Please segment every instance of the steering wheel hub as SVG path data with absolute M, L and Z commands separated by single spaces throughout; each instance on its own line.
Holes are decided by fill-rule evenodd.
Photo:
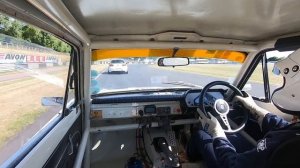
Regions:
M 214 104 L 214 108 L 217 113 L 222 114 L 227 114 L 229 111 L 229 106 L 227 102 L 225 100 L 221 99 L 217 99 Z

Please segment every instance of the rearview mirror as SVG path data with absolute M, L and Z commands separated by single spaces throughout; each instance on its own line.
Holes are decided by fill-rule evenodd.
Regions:
M 188 58 L 180 57 L 181 58 L 175 57 L 167 57 L 165 58 L 159 58 L 158 62 L 158 66 L 184 66 L 189 65 L 189 60 Z
M 41 100 L 41 104 L 44 106 L 62 106 L 64 102 L 64 98 L 62 97 L 43 97 Z

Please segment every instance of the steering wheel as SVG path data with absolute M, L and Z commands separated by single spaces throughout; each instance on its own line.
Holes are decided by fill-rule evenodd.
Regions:
M 242 92 L 237 88 L 231 84 L 227 82 L 223 81 L 215 81 L 206 85 L 202 90 L 199 97 L 199 107 L 202 112 L 209 118 L 211 118 L 210 117 L 206 111 L 204 102 L 205 103 L 209 106 L 212 107 L 217 114 L 221 119 L 224 124 L 227 128 L 222 127 L 224 131 L 224 132 L 231 133 L 235 133 L 243 129 L 248 119 L 248 113 L 244 112 L 246 115 L 243 120 L 241 124 L 238 125 L 241 125 L 233 129 L 231 125 L 229 123 L 228 118 L 227 116 L 230 111 L 230 107 L 226 100 L 222 99 L 213 100 L 208 98 L 207 95 L 208 90 L 214 86 L 218 85 L 225 86 L 229 88 L 233 91 L 235 95 L 242 96 L 243 96 Z M 206 101 L 204 101 L 204 99 L 206 96 Z

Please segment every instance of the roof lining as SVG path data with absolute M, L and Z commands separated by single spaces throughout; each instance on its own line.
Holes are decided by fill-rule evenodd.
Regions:
M 85 29 L 78 22 L 75 18 L 61 0 L 57 1 L 53 1 L 41 0 L 33 1 L 35 0 L 27 0 L 40 10 L 47 14 L 51 13 L 51 17 L 63 27 L 64 27 L 83 42 L 87 44 L 92 43 L 92 49 L 107 48 L 127 48 L 131 45 L 130 47 L 138 48 L 142 48 L 146 47 L 151 48 L 169 48 L 170 46 L 177 47 L 183 46 L 185 48 L 199 48 L 200 47 L 206 49 L 230 49 L 232 48 L 237 51 L 244 51 L 249 52 L 256 51 L 262 47 L 260 46 L 264 46 L 265 41 L 251 41 L 235 39 L 221 38 L 210 37 L 202 36 L 196 33 L 192 32 L 167 32 L 150 35 L 99 35 L 101 36 L 93 35 L 88 35 Z M 180 37 L 183 35 L 183 37 L 187 36 L 187 38 L 175 38 L 171 39 L 174 35 Z M 271 39 L 276 39 L 283 36 L 287 36 L 286 34 L 281 36 L 277 36 Z M 106 45 L 113 45 L 110 47 Z M 142 44 L 147 46 L 141 46 Z M 157 45 L 162 45 L 161 47 Z M 187 45 L 192 45 L 189 47 Z M 92 42 L 89 40 L 92 39 Z M 158 43 L 160 44 L 153 44 Z
M 51 1 L 51 3 L 50 4 L 48 0 L 28 0 L 31 4 L 37 8 L 50 18 L 54 18 L 54 22 L 55 21 L 64 28 L 66 29 L 73 34 L 78 38 L 84 43 L 87 45 L 91 44 L 90 43 L 90 38 L 89 38 L 87 33 L 86 32 L 76 20 L 73 16 L 68 10 L 67 8 L 62 1 L 58 0 L 59 1 Z
M 238 39 L 246 42 L 251 41 L 257 42 L 274 39 L 279 36 L 299 32 L 300 24 L 300 20 L 298 16 L 300 12 L 297 7 L 300 5 L 300 1 L 296 0 L 285 1 L 277 0 L 274 1 L 270 0 L 266 1 L 256 0 L 250 1 L 246 0 L 236 1 L 232 1 L 220 4 L 219 0 L 203 1 L 191 0 L 186 2 L 167 0 L 146 0 L 142 3 L 137 3 L 137 0 L 129 0 L 125 2 L 121 0 L 111 1 L 99 0 L 95 1 L 91 0 L 63 0 L 68 9 L 89 35 L 95 35 L 100 37 L 108 35 L 114 35 L 118 36 L 129 35 L 150 35 L 168 31 L 187 32 L 195 32 L 201 36 L 210 37 L 217 37 L 223 39 Z
M 158 41 L 185 42 L 209 42 L 217 43 L 238 44 L 257 44 L 257 42 L 240 40 L 234 39 L 223 38 L 207 37 L 202 36 L 194 32 L 186 32 L 166 31 L 168 32 L 164 32 L 151 35 L 98 35 L 100 36 L 94 35 L 90 35 L 92 41 Z

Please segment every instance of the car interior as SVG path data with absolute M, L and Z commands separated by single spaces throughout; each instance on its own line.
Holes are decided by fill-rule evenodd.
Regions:
M 60 38 L 72 46 L 70 69 L 66 90 L 75 89 L 75 98 L 70 102 L 64 101 L 64 110 L 59 114 L 63 116 L 52 120 L 17 152 L 3 164 L 3 167 L 112 167 L 129 167 L 136 164 L 146 167 L 181 167 L 185 168 L 206 167 L 205 160 L 188 158 L 186 148 L 191 134 L 200 127 L 198 108 L 206 114 L 210 111 L 219 121 L 226 134 L 241 134 L 255 149 L 262 136 L 257 134 L 250 134 L 248 121 L 252 119 L 242 104 L 234 100 L 235 95 L 244 96 L 246 85 L 257 67 L 262 70 L 262 96 L 252 96 L 256 103 L 261 107 L 291 122 L 298 118 L 296 113 L 286 114 L 283 108 L 275 105 L 272 101 L 272 87 L 268 75 L 267 52 L 276 50 L 282 52 L 299 50 L 300 46 L 300 1 L 294 0 L 284 1 L 276 0 L 272 1 L 248 0 L 220 2 L 216 0 L 204 1 L 191 0 L 185 1 L 159 0 L 150 1 L 122 0 L 111 1 L 97 0 L 59 0 L 55 1 L 41 0 L 1 0 L 0 5 L 1 12 L 43 29 Z M 121 88 L 114 90 L 99 91 L 100 88 L 92 89 L 93 80 L 110 75 L 137 82 L 151 77 L 141 75 L 131 79 L 125 77 L 133 73 L 130 67 L 135 66 L 126 60 L 141 60 L 146 59 L 155 60 L 153 64 L 147 64 L 147 66 L 156 66 L 160 68 L 192 66 L 192 58 L 215 60 L 221 59 L 237 63 L 241 66 L 231 81 L 225 79 L 212 81 L 200 86 L 195 86 L 189 81 L 162 81 L 180 87 L 157 87 Z M 300 139 L 292 139 L 278 147 L 268 159 L 266 167 L 297 166 L 297 153 L 300 149 Z M 106 60 L 122 60 L 120 66 L 127 69 L 111 69 L 122 73 L 113 74 L 108 70 L 91 72 L 94 61 L 106 62 L 106 66 L 114 66 Z M 108 86 L 121 85 L 121 83 L 107 83 Z M 94 83 L 101 88 L 104 82 Z M 193 78 L 196 82 L 202 79 Z M 295 90 L 296 98 L 299 91 Z

